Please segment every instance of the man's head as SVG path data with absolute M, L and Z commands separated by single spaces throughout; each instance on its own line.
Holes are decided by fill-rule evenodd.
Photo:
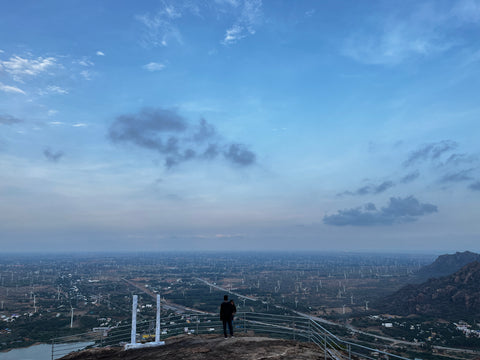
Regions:
M 228 295 L 224 295 L 224 301 L 228 301 Z

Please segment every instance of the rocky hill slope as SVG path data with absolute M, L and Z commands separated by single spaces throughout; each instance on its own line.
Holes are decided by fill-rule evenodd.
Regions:
M 68 355 L 61 359 L 66 360 L 111 360 L 115 359 L 124 360 L 154 360 L 158 359 L 183 360 L 227 359 L 231 360 L 259 359 L 309 360 L 318 359 L 323 354 L 315 344 L 301 343 L 288 340 L 282 340 L 262 337 L 248 336 L 242 334 L 238 337 L 226 339 L 218 335 L 202 335 L 190 336 L 184 335 L 167 339 L 166 345 L 154 348 L 137 349 L 125 351 L 121 348 L 105 348 L 88 350 Z
M 457 252 L 454 254 L 447 254 L 439 256 L 432 264 L 423 267 L 415 274 L 414 279 L 415 283 L 420 283 L 425 281 L 431 278 L 437 278 L 453 274 L 454 273 L 466 265 L 472 262 L 476 261 L 480 262 L 480 254 L 475 253 L 468 251 L 463 252 Z
M 407 285 L 396 292 L 386 297 L 379 302 L 376 307 L 383 311 L 404 316 L 412 314 L 416 314 L 430 316 L 447 319 L 467 319 L 480 317 L 480 262 L 475 261 L 468 264 L 453 274 L 445 277 L 431 279 L 419 285 Z

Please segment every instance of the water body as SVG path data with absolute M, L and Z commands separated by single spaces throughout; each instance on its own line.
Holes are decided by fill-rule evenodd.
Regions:
M 23 348 L 13 349 L 7 352 L 0 352 L 0 360 L 52 360 L 52 344 L 40 344 L 38 345 L 34 345 L 27 348 Z M 88 346 L 94 344 L 91 342 L 80 342 L 78 343 L 68 344 L 68 351 L 74 351 L 82 349 Z M 66 355 L 66 351 L 65 353 L 59 354 L 54 358 L 56 359 Z M 61 343 L 55 346 L 61 349 Z

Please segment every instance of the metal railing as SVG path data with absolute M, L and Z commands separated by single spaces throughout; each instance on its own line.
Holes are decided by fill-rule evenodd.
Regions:
M 294 340 L 316 344 L 325 360 L 330 359 L 338 360 L 342 359 L 375 359 L 410 360 L 404 357 L 349 341 L 336 336 L 314 320 L 308 317 L 279 315 L 260 313 L 246 312 L 236 314 L 234 321 L 234 331 L 277 338 Z M 72 352 L 86 348 L 113 346 L 121 346 L 130 342 L 131 330 L 131 324 L 125 323 L 114 327 L 102 328 L 87 333 L 52 339 L 52 360 L 60 358 Z M 223 327 L 218 315 L 208 314 L 182 314 L 163 317 L 161 321 L 161 339 L 164 340 L 170 337 L 182 334 L 219 334 L 223 333 Z M 137 343 L 154 341 L 155 329 L 155 321 L 143 321 L 137 323 Z

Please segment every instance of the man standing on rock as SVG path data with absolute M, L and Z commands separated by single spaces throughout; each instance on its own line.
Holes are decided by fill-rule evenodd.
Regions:
M 220 319 L 222 320 L 223 324 L 223 329 L 225 338 L 227 338 L 227 325 L 228 325 L 230 336 L 233 337 L 233 330 L 232 319 L 234 310 L 232 305 L 228 300 L 228 295 L 224 295 L 224 300 L 221 305 L 220 308 Z

